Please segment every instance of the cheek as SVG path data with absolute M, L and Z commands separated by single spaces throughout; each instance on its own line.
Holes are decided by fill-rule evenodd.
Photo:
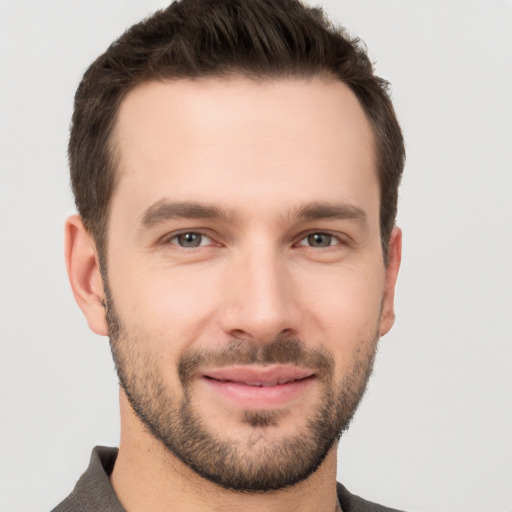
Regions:
M 218 294 L 211 291 L 221 289 L 218 272 L 198 266 L 191 266 L 187 269 L 169 268 L 162 267 L 145 269 L 142 262 L 135 262 L 131 265 L 132 277 L 128 280 L 117 279 L 114 300 L 119 313 L 129 329 L 145 331 L 148 343 L 172 343 L 173 350 L 183 349 L 200 335 L 204 333 L 205 325 L 209 324 L 218 300 Z M 117 278 L 130 271 L 117 272 Z
M 380 272 L 363 272 L 358 269 L 349 269 L 345 268 L 333 273 L 331 268 L 323 274 L 316 271 L 315 277 L 305 276 L 301 279 L 302 297 L 309 306 L 308 310 L 314 323 L 318 329 L 322 330 L 325 341 L 333 352 L 337 352 L 341 349 L 348 352 L 359 343 L 364 340 L 373 340 L 377 331 L 380 316 L 384 286 L 384 279 Z
M 384 288 L 384 270 L 374 269 L 378 265 L 372 266 L 340 265 L 336 267 L 326 266 L 319 266 L 309 271 L 302 271 L 298 280 L 313 298 L 322 302 L 326 306 L 330 304 L 334 311 L 338 308 L 342 310 L 349 309 L 356 309 L 371 313 L 373 305 L 382 299 Z
M 211 325 L 210 319 L 212 308 L 212 294 L 198 288 L 200 283 L 194 283 L 178 275 L 168 276 L 164 271 L 156 275 L 142 274 L 139 266 L 139 273 L 128 281 L 124 281 L 116 286 L 112 282 L 112 292 L 115 306 L 124 329 L 123 338 L 121 345 L 127 360 L 132 361 L 131 366 L 138 376 L 147 375 L 150 381 L 157 374 L 165 387 L 173 390 L 177 397 L 180 393 L 181 387 L 177 371 L 177 364 L 184 351 L 195 345 L 200 336 L 205 337 L 205 331 Z M 146 362 L 141 366 L 134 362 L 134 359 Z M 216 339 L 212 334 L 208 339 Z

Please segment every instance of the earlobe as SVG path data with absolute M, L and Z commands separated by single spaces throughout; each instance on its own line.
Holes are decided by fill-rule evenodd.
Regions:
M 74 214 L 65 223 L 65 256 L 68 276 L 75 299 L 86 318 L 90 329 L 100 335 L 109 335 L 105 317 L 103 281 L 100 272 L 99 259 L 93 238 L 84 225 L 80 216 Z
M 386 267 L 385 288 L 383 300 L 382 311 L 379 329 L 379 335 L 384 336 L 392 327 L 395 319 L 394 300 L 395 288 L 401 261 L 402 243 L 402 232 L 397 226 L 393 230 L 390 238 L 388 254 L 388 262 Z

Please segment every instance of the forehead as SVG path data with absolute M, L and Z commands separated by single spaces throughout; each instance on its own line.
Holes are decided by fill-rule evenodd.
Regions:
M 154 201 L 170 195 L 173 199 L 212 202 L 231 202 L 230 207 L 250 203 L 261 206 L 263 199 L 276 202 L 307 202 L 311 200 L 355 200 L 355 195 L 365 196 L 368 201 L 378 201 L 374 140 L 371 127 L 357 99 L 347 86 L 337 80 L 314 77 L 254 81 L 246 78 L 182 80 L 144 83 L 130 92 L 122 102 L 118 115 L 114 138 L 119 156 L 119 184 L 112 201 L 129 201 L 133 207 L 145 208 Z

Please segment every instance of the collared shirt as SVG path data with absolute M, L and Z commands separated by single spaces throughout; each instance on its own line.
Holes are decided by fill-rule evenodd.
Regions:
M 72 493 L 62 502 L 54 508 L 51 512 L 126 512 L 116 495 L 109 478 L 114 466 L 117 457 L 118 449 L 98 446 L 93 449 L 88 468 L 78 481 Z M 338 482 L 337 487 L 338 498 L 343 512 L 400 512 L 367 501 L 357 496 L 351 494 Z

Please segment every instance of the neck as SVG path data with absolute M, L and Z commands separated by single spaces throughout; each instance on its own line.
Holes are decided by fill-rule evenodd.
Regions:
M 147 431 L 136 416 L 123 393 L 121 393 L 121 417 L 122 423 L 119 453 L 111 478 L 111 482 L 118 497 L 125 509 L 134 512 L 149 510 L 160 512 L 171 510 L 178 512 L 204 512 L 208 511 L 225 512 L 236 510 L 279 512 L 297 511 L 304 512 L 337 511 L 339 506 L 336 494 L 336 460 L 337 446 L 332 448 L 318 470 L 305 480 L 291 487 L 276 491 L 247 493 L 227 490 L 203 478 L 181 462 Z

